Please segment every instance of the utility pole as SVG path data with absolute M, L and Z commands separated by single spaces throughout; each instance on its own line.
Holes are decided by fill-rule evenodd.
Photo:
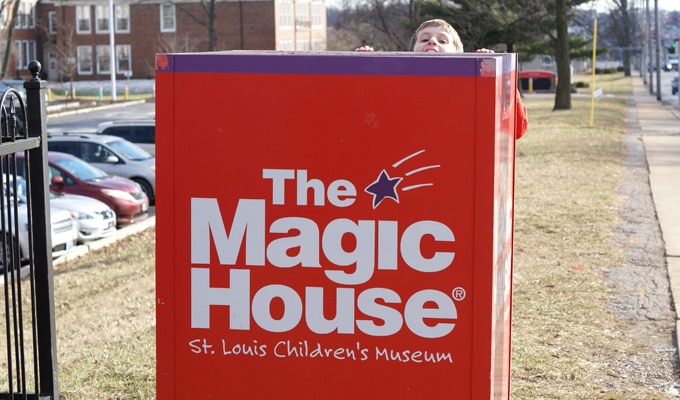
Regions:
M 661 60 L 660 55 L 661 51 L 660 38 L 660 24 L 659 19 L 658 0 L 655 0 L 655 23 L 656 55 L 656 74 L 657 100 L 662 100 L 661 87 L 661 71 L 660 62 Z
M 109 29 L 110 63 L 110 67 L 111 93 L 111 99 L 114 103 L 116 100 L 116 63 L 115 40 L 115 31 L 114 33 L 115 25 L 113 4 L 113 0 L 109 0 Z
M 652 68 L 653 64 L 652 57 L 652 30 L 650 9 L 649 0 L 646 0 L 645 20 L 647 32 L 647 46 L 648 50 L 647 53 L 648 57 L 647 62 L 647 67 L 649 75 L 649 90 L 650 94 L 654 94 L 653 83 L 653 73 Z

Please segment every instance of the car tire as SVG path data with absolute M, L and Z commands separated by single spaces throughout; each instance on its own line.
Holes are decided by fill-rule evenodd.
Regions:
M 141 186 L 142 190 L 147 196 L 149 200 L 149 205 L 155 205 L 155 194 L 152 187 L 149 183 L 149 182 L 143 179 L 139 178 L 133 178 L 132 180 L 139 184 Z

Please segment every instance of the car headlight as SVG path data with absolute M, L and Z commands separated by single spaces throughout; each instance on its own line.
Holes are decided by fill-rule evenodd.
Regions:
M 87 213 L 81 212 L 72 212 L 71 214 L 74 219 L 79 220 L 83 220 L 94 219 L 96 218 L 92 215 Z
M 101 189 L 102 192 L 107 195 L 116 198 L 128 201 L 135 201 L 134 197 L 133 197 L 130 193 L 119 190 L 111 189 Z

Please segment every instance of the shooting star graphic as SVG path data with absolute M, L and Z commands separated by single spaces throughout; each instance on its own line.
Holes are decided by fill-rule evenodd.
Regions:
M 440 167 L 440 165 L 430 165 L 417 168 L 405 173 L 403 177 L 391 177 L 384 168 L 380 173 L 376 179 L 363 190 L 373 196 L 372 206 L 374 210 L 384 199 L 389 198 L 399 204 L 399 195 L 397 189 L 398 185 L 406 178 L 421 172 Z M 420 150 L 411 154 L 392 164 L 392 168 L 396 168 L 411 159 L 423 153 L 426 150 Z M 398 190 L 402 192 L 430 186 L 433 186 L 433 183 L 426 182 L 402 187 Z

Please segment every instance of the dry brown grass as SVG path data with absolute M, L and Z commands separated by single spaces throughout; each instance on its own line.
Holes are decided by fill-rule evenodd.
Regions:
M 663 388 L 649 388 L 629 378 L 615 366 L 640 351 L 640 347 L 623 333 L 625 321 L 616 321 L 609 306 L 611 294 L 606 285 L 604 274 L 607 268 L 622 264 L 625 251 L 613 238 L 613 229 L 619 221 L 619 209 L 624 201 L 616 191 L 626 176 L 624 138 L 625 130 L 626 104 L 623 98 L 604 98 L 596 103 L 594 125 L 590 127 L 590 98 L 572 98 L 572 109 L 567 111 L 552 111 L 554 99 L 530 97 L 525 100 L 529 110 L 530 127 L 526 137 L 520 140 L 517 147 L 516 214 L 512 373 L 513 399 L 667 399 Z M 631 93 L 630 80 L 617 74 L 604 84 L 605 92 Z
M 155 399 L 155 229 L 149 229 L 113 245 L 92 253 L 82 258 L 55 266 L 55 301 L 57 328 L 59 379 L 61 398 L 66 400 L 87 399 Z

